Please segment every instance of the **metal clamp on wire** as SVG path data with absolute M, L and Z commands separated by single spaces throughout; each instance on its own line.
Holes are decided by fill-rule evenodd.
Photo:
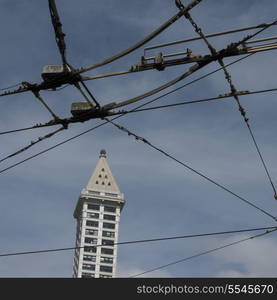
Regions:
M 163 54 L 160 52 L 156 54 L 154 60 L 154 64 L 156 69 L 160 71 L 163 71 L 165 69 L 164 62 Z

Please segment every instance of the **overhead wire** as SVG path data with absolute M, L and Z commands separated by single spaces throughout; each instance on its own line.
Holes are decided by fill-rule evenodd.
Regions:
M 14 88 L 21 85 L 21 83 L 17 83 L 19 84 L 12 85 L 8 87 L 4 88 L 0 88 L 0 91 L 3 91 L 9 89 Z
M 231 30 L 209 34 L 205 34 L 206 38 L 216 37 L 219 36 L 231 34 L 239 32 L 257 29 L 265 27 L 269 25 L 269 23 L 262 23 L 262 24 L 245 27 L 243 27 Z M 173 42 L 164 43 L 157 45 L 155 45 L 144 48 L 145 51 L 150 50 L 156 49 L 162 47 L 170 46 L 198 40 L 202 39 L 201 37 L 197 36 L 195 37 L 182 40 L 178 40 Z M 275 25 L 277 25 L 277 23 L 272 24 Z
M 77 69 L 76 68 L 76 72 L 80 74 L 107 64 L 117 60 L 118 59 L 130 53 L 139 48 L 157 36 L 166 29 L 174 23 L 182 16 L 185 11 L 188 11 L 203 1 L 201 0 L 194 0 L 189 3 L 184 11 L 179 12 L 172 17 L 155 30 L 142 40 L 136 43 L 130 47 L 115 55 L 100 62 L 95 64 L 88 67 L 84 67 Z
M 187 101 L 170 104 L 157 106 L 150 107 L 142 109 L 138 109 L 134 111 L 124 111 L 124 110 L 117 112 L 112 113 L 112 115 L 123 114 L 133 113 L 147 111 L 155 110 L 160 109 L 173 107 L 199 103 L 208 102 L 224 99 L 233 97 L 233 95 L 231 94 L 224 94 L 214 97 L 201 99 L 195 100 L 187 100 Z M 269 89 L 260 90 L 252 91 L 238 91 L 239 96 L 244 96 L 256 94 L 272 92 L 277 91 L 277 88 L 273 88 Z
M 236 88 L 233 82 L 230 74 L 227 70 L 225 65 L 223 61 L 223 57 L 219 57 L 217 60 L 222 68 L 226 79 L 230 87 L 231 92 L 239 108 L 240 113 L 243 118 L 246 125 L 253 141 L 255 147 L 266 174 L 274 193 L 274 197 L 277 201 L 277 192 L 267 166 L 264 159 L 249 122 L 249 118 L 247 117 L 246 112 L 239 99 Z M 196 32 L 205 43 L 209 49 L 212 55 L 216 55 L 216 51 L 215 49 L 208 40 L 200 27 L 196 23 L 193 19 L 188 11 L 184 12 L 184 16 L 191 24 L 194 28 Z M 277 24 L 277 19 L 256 32 L 243 38 L 239 43 L 234 43 L 231 47 L 237 46 L 244 43 L 251 38 L 259 34 L 273 25 Z M 182 11 L 185 7 L 180 0 L 175 1 L 177 7 Z
M 232 246 L 252 240 L 256 238 L 262 237 L 277 230 L 277 229 L 273 229 L 260 234 L 255 235 L 242 239 L 238 240 L 234 242 L 230 243 L 211 249 L 201 252 L 191 256 L 174 261 L 145 271 L 140 273 L 135 274 L 129 277 L 131 277 L 132 278 L 147 274 L 156 271 L 175 265 L 181 263 L 191 260 L 198 257 L 212 253 L 226 248 Z
M 68 129 L 64 126 L 60 128 L 43 136 L 37 138 L 37 140 L 33 141 L 31 141 L 28 145 L 5 157 L 1 159 L 0 158 L 0 163 L 1 163 L 6 160 L 15 156 L 22 153 L 22 152 L 26 151 L 32 147 L 40 142 L 53 136 L 63 130 Z
M 235 193 L 225 186 L 212 179 L 208 176 L 200 172 L 188 165 L 188 164 L 181 161 L 170 154 L 161 148 L 156 146 L 148 140 L 132 132 L 123 126 L 118 124 L 113 121 L 108 119 L 109 118 L 105 118 L 105 120 L 113 125 L 117 128 L 126 133 L 130 136 L 134 137 L 135 139 L 144 143 L 169 158 L 173 160 L 187 169 L 200 176 L 215 185 L 221 189 L 234 196 L 245 203 L 252 207 L 271 218 L 275 221 L 277 221 L 277 217 L 274 216 L 268 212 L 249 201 Z
M 277 230 L 277 226 L 271 226 L 269 227 L 265 227 L 246 229 L 235 230 L 229 231 L 217 232 L 205 233 L 195 234 L 176 236 L 170 236 L 159 238 L 155 238 L 139 240 L 126 241 L 113 243 L 111 246 L 126 245 L 142 243 L 147 243 L 165 241 L 177 240 L 184 239 L 204 237 L 211 236 L 225 235 L 228 234 L 243 233 L 256 231 L 267 230 L 273 230 L 273 229 Z M 80 249 L 107 246 L 104 244 L 94 244 L 96 245 L 87 246 L 89 245 L 83 246 L 68 247 L 62 248 L 48 249 L 29 251 L 20 252 L 4 253 L 0 253 L 0 257 L 16 256 L 23 255 L 43 253 L 52 252 L 58 252 L 70 250 Z
M 25 159 L 17 163 L 11 165 L 4 169 L 0 170 L 0 174 L 25 162 L 36 157 L 49 151 L 74 139 L 79 137 L 100 127 L 107 124 L 107 120 L 106 122 L 91 128 L 90 129 L 83 132 L 63 141 L 36 154 L 32 155 Z M 205 78 L 217 72 L 223 68 L 218 68 L 191 81 L 175 89 L 157 97 L 145 103 L 139 105 L 133 109 L 127 112 L 130 113 L 135 112 L 135 111 L 164 97 L 178 90 L 188 86 Z M 42 124 L 37 124 L 32 127 L 29 127 L 20 129 L 12 130 L 4 132 L 0 132 L 0 135 L 14 132 L 26 130 L 43 127 L 50 126 L 48 121 L 48 123 Z M 246 56 L 238 59 L 232 62 L 225 66 L 229 66 L 232 65 L 249 57 L 254 54 L 250 54 Z M 118 116 L 113 118 L 112 120 L 115 120 L 127 114 L 124 112 Z

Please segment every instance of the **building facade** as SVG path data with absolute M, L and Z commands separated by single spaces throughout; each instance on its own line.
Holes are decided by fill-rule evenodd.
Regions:
M 118 186 L 114 178 L 106 158 L 106 150 L 101 150 L 98 163 L 88 182 L 86 187 L 82 191 L 74 212 L 74 217 L 77 221 L 76 236 L 76 247 L 74 257 L 73 277 L 84 278 L 111 278 L 116 276 L 117 248 L 118 234 L 119 230 L 120 214 L 125 202 L 124 196 L 120 191 Z

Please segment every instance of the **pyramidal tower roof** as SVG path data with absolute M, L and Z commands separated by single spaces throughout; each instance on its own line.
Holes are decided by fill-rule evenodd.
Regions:
M 86 190 L 101 191 L 106 192 L 119 193 L 120 195 L 120 191 L 118 186 L 113 175 L 106 158 L 106 151 L 101 149 L 100 153 L 99 160 L 94 171 L 91 176 L 87 184 L 86 189 Z

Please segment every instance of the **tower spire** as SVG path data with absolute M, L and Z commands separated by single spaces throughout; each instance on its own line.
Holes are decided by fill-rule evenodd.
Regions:
M 120 194 L 120 190 L 113 175 L 110 167 L 108 163 L 107 158 L 106 151 L 101 149 L 98 162 L 95 169 L 92 174 L 86 186 L 86 190 L 88 191 L 92 191 L 107 192 L 116 193 Z

